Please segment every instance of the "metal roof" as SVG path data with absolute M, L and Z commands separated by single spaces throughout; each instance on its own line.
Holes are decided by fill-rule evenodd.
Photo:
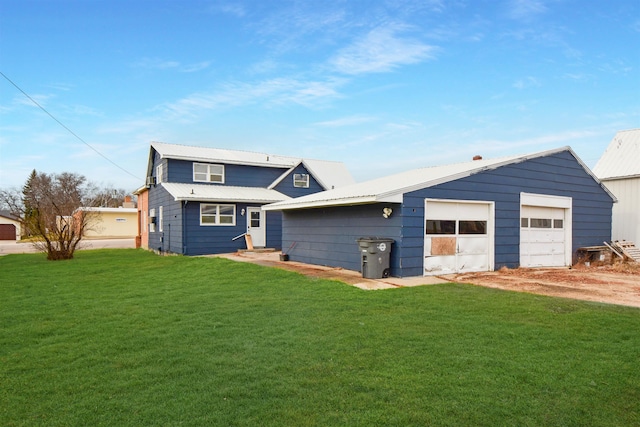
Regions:
M 401 203 L 405 193 L 460 179 L 483 171 L 495 169 L 502 166 L 519 163 L 533 158 L 542 157 L 565 151 L 570 152 L 583 167 L 595 180 L 599 182 L 584 163 L 577 156 L 569 146 L 558 149 L 526 155 L 512 156 L 494 159 L 485 159 L 449 165 L 416 169 L 389 176 L 355 184 L 345 187 L 309 195 L 265 206 L 264 210 L 281 210 L 331 206 L 363 204 L 383 202 L 396 203 Z M 614 201 L 616 199 L 603 185 L 603 187 L 611 196 Z
M 608 180 L 635 177 L 640 177 L 640 129 L 618 131 L 597 163 L 593 170 L 594 174 L 601 180 Z
M 255 152 L 183 145 L 158 142 L 152 142 L 151 146 L 162 158 L 166 158 L 191 161 L 198 161 L 210 163 L 217 162 L 228 164 L 233 164 L 254 166 L 293 169 L 302 163 L 324 189 L 330 189 L 352 184 L 354 180 L 343 162 L 308 159 L 303 159 L 296 157 L 282 156 Z M 279 178 L 280 182 L 289 173 L 285 173 Z M 148 167 L 151 167 L 152 159 L 150 158 Z M 273 188 L 278 181 L 269 187 Z M 148 175 L 152 172 L 148 169 Z
M 168 158 L 192 161 L 219 162 L 230 164 L 235 164 L 259 166 L 266 167 L 289 168 L 300 162 L 299 158 L 279 156 L 262 153 L 245 151 L 183 145 L 158 142 L 152 142 L 151 147 L 163 158 Z
M 205 184 L 173 183 L 161 183 L 160 185 L 166 189 L 176 201 L 222 202 L 270 203 L 284 201 L 291 198 L 275 190 L 257 187 L 245 187 Z

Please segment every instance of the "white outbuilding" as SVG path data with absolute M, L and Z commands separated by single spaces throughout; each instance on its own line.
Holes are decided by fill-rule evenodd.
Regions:
M 612 214 L 612 239 L 630 241 L 640 244 L 640 129 L 618 131 L 592 171 L 617 199 L 618 203 L 614 204 Z

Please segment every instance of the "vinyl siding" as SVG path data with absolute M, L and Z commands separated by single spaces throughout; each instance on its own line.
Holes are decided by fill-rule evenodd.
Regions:
M 612 200 L 602 187 L 589 175 L 569 152 L 561 152 L 545 157 L 541 157 L 505 166 L 439 185 L 404 194 L 402 206 L 393 205 L 394 212 L 390 219 L 384 219 L 381 214 L 385 204 L 283 211 L 283 247 L 287 248 L 294 242 L 298 242 L 290 255 L 292 260 L 339 267 L 360 271 L 360 259 L 355 238 L 370 236 L 390 237 L 395 240 L 391 253 L 391 274 L 398 277 L 419 276 L 423 274 L 424 230 L 424 198 L 484 201 L 495 201 L 495 268 L 518 266 L 520 257 L 520 192 L 572 197 L 573 229 L 573 251 L 582 246 L 599 245 L 610 238 Z
M 605 184 L 618 200 L 618 203 L 614 204 L 613 209 L 612 239 L 632 241 L 639 245 L 640 241 L 640 177 L 614 180 L 606 180 Z
M 392 207 L 395 212 L 399 205 L 387 204 L 367 205 L 321 209 L 283 211 L 283 228 L 282 247 L 290 256 L 291 260 L 313 264 L 340 267 L 351 270 L 360 271 L 361 255 L 356 239 L 363 237 L 379 237 L 390 238 L 397 242 L 400 240 L 400 215 L 392 215 L 387 219 L 383 218 L 382 213 L 383 207 Z M 391 274 L 397 273 L 399 259 L 394 252 L 397 245 L 393 244 L 390 253 Z
M 299 165 L 291 172 L 279 183 L 273 189 L 293 198 L 323 191 L 323 189 L 310 172 L 302 165 Z M 307 188 L 294 187 L 293 180 L 294 174 L 309 174 L 309 187 Z
M 225 164 L 225 180 L 224 184 L 220 184 L 210 183 L 214 185 L 242 186 L 249 187 L 267 187 L 287 170 L 280 168 L 263 168 L 255 166 L 233 165 Z M 164 166 L 165 182 L 193 183 L 193 163 L 214 164 L 224 164 L 217 162 L 198 162 L 170 159 L 168 159 L 168 166 Z
M 218 202 L 222 204 L 234 204 L 236 208 L 236 226 L 200 226 L 200 202 L 194 201 L 184 202 L 175 200 L 162 186 L 152 185 L 147 192 L 148 198 L 147 217 L 151 208 L 158 212 L 159 206 L 163 206 L 163 232 L 148 232 L 148 219 L 145 233 L 141 233 L 143 242 L 149 249 L 188 255 L 198 255 L 233 252 L 246 248 L 245 238 L 231 239 L 246 232 L 246 215 L 241 215 L 242 209 L 246 211 L 249 206 L 254 207 L 261 204 L 232 203 Z M 225 182 L 222 184 L 210 183 L 214 185 L 267 188 L 290 169 L 286 167 L 266 167 L 230 164 L 213 161 L 197 161 L 206 164 L 221 164 L 225 166 Z M 296 197 L 321 191 L 324 189 L 301 163 L 276 186 L 275 190 L 291 197 Z M 159 154 L 152 148 L 152 163 L 149 170 L 152 176 L 156 176 L 158 164 L 162 164 L 163 173 L 162 182 L 193 183 L 193 161 L 181 160 L 168 158 L 161 159 Z M 263 213 L 266 223 L 266 246 L 270 248 L 282 249 L 282 213 L 272 211 Z M 294 173 L 306 173 L 310 175 L 309 188 L 296 188 L 293 184 Z

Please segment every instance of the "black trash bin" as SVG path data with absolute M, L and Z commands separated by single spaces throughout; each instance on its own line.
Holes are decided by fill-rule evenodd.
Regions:
M 388 277 L 390 269 L 390 256 L 391 246 L 394 241 L 394 239 L 373 237 L 364 237 L 357 240 L 360 249 L 361 257 L 361 271 L 364 278 L 378 279 Z

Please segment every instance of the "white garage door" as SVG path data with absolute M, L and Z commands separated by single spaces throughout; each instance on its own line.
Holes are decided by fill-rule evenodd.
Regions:
M 424 275 L 429 275 L 481 271 L 493 270 L 494 206 L 491 202 L 448 201 L 425 199 L 425 206 Z
M 520 266 L 525 267 L 558 267 L 571 265 L 571 228 L 570 213 L 571 199 L 549 196 L 523 195 L 521 211 L 520 246 Z M 538 205 L 529 205 L 525 203 L 534 203 Z M 539 206 L 544 204 L 552 206 Z

